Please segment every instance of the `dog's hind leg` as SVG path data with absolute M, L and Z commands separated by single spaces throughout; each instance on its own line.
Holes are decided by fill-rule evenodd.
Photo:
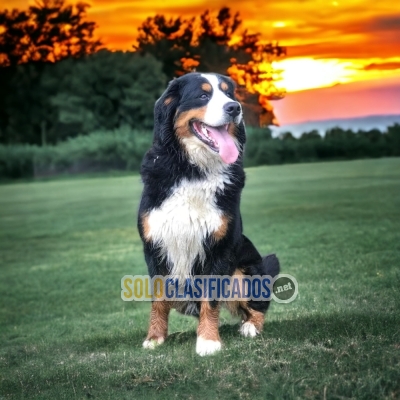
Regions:
M 209 355 L 213 354 L 221 349 L 221 342 L 219 334 L 219 303 L 211 305 L 209 301 L 203 300 L 201 303 L 200 311 L 199 322 L 197 333 L 196 351 L 200 356 Z
M 171 306 L 168 302 L 164 301 L 153 301 L 152 306 L 150 318 L 150 323 L 148 333 L 146 339 L 143 343 L 144 348 L 154 349 L 157 345 L 162 344 L 165 340 L 168 334 L 168 318 Z
M 265 317 L 264 313 L 253 309 L 251 307 L 247 307 L 243 309 L 244 319 L 240 328 L 239 331 L 243 336 L 248 337 L 254 337 L 262 331 L 264 323 Z
M 271 299 L 268 301 L 258 301 L 250 300 L 245 305 L 241 304 L 241 309 L 244 319 L 239 332 L 244 336 L 254 337 L 255 336 L 262 331 L 265 315 L 269 307 Z M 244 269 L 244 274 L 253 275 L 267 275 L 273 278 L 279 274 L 280 267 L 278 258 L 273 254 L 263 257 L 261 263 L 248 267 Z

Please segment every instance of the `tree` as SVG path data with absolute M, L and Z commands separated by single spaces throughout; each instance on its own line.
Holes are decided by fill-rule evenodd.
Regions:
M 78 60 L 69 59 L 61 62 L 54 66 L 55 70 L 44 77 L 43 87 L 53 87 L 58 84 L 60 93 L 52 97 L 51 102 L 58 110 L 59 121 L 63 124 L 73 124 L 79 127 L 78 133 L 88 133 L 94 130 L 103 129 L 109 130 L 128 125 L 138 129 L 151 129 L 153 125 L 153 110 L 155 101 L 161 94 L 166 84 L 166 79 L 161 70 L 161 64 L 151 55 L 142 55 L 131 52 L 111 52 L 107 50 L 102 50 L 94 54 L 90 55 Z
M 2 132 L 2 142 L 9 143 L 21 143 L 46 144 L 50 130 L 56 117 L 56 110 L 50 103 L 50 96 L 58 90 L 58 85 L 51 88 L 46 88 L 41 84 L 42 78 L 46 70 L 49 66 L 44 64 L 39 67 L 37 63 L 29 63 L 15 67 L 7 67 L 2 69 L 10 72 L 10 84 L 8 89 L 4 96 L 0 101 L 3 105 L 4 109 L 4 115 L 0 122 L 0 129 Z
M 227 71 L 233 79 L 241 85 L 245 87 L 248 92 L 258 94 L 264 98 L 270 100 L 275 100 L 282 99 L 285 94 L 285 90 L 275 86 L 275 82 L 280 80 L 280 74 L 282 71 L 274 69 L 271 62 L 286 55 L 286 48 L 282 47 L 278 43 L 274 44 L 268 43 L 266 44 L 255 42 L 251 49 L 251 59 L 246 63 L 240 63 L 237 59 L 233 60 L 233 64 Z
M 322 138 L 319 132 L 319 131 L 314 129 L 308 132 L 304 132 L 300 137 L 300 141 L 319 140 L 319 142 Z
M 42 0 L 25 10 L 4 10 L 0 12 L 0 86 L 4 89 L 0 101 L 0 142 L 24 142 L 45 144 L 54 124 L 55 107 L 49 102 L 50 97 L 57 91 L 57 85 L 50 87 L 41 86 L 42 78 L 48 69 L 50 64 L 69 57 L 79 57 L 97 51 L 101 45 L 100 41 L 94 38 L 95 23 L 86 20 L 87 4 L 66 5 L 64 0 Z
M 187 19 L 180 17 L 167 19 L 163 16 L 159 15 L 147 18 L 139 28 L 138 43 L 134 48 L 141 53 L 149 53 L 163 61 L 163 71 L 169 77 L 178 76 L 196 69 L 203 72 L 215 72 L 223 74 L 229 74 L 241 86 L 238 92 L 240 100 L 245 103 L 247 110 L 246 117 L 252 121 L 252 125 L 266 125 L 277 123 L 268 100 L 282 98 L 285 91 L 276 88 L 273 83 L 278 79 L 279 71 L 274 71 L 271 66 L 272 60 L 285 54 L 285 49 L 277 44 L 263 44 L 260 40 L 260 34 L 251 34 L 246 30 L 240 31 L 242 21 L 238 13 L 232 14 L 229 8 L 223 7 L 216 14 L 207 10 L 198 17 L 194 17 Z M 248 114 L 257 114 L 256 118 Z
M 96 24 L 86 19 L 86 11 L 89 5 L 84 3 L 78 3 L 74 5 L 66 5 L 64 0 L 37 0 L 35 5 L 29 7 L 27 11 L 14 9 L 10 11 L 4 9 L 0 14 L 0 66 L 14 66 L 18 64 L 29 62 L 55 62 L 68 57 L 79 57 L 97 51 L 102 43 L 94 38 L 94 32 Z
M 228 8 L 222 8 L 214 18 L 208 10 L 199 16 L 186 19 L 180 17 L 167 19 L 161 15 L 147 18 L 138 29 L 137 46 L 133 46 L 137 52 L 153 54 L 158 59 L 163 60 L 163 71 L 170 78 L 189 72 L 196 68 L 204 72 L 215 72 L 226 73 L 226 69 L 230 65 L 229 61 L 233 53 L 233 49 L 228 44 L 241 22 L 238 18 L 238 14 L 232 17 Z

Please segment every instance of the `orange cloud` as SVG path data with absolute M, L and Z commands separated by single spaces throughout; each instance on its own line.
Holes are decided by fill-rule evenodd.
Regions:
M 364 70 L 393 70 L 400 69 L 400 62 L 386 62 L 382 63 L 373 63 L 369 64 L 364 67 Z
M 243 21 L 243 27 L 255 32 L 261 32 L 265 40 L 278 40 L 289 49 L 289 56 L 311 56 L 319 58 L 346 58 L 393 57 L 400 55 L 400 10 L 395 11 L 393 0 L 382 0 L 378 3 L 374 0 L 365 0 L 361 3 L 357 0 L 336 1 L 316 0 L 310 1 L 288 0 L 272 0 L 267 2 L 230 0 L 229 7 L 234 11 L 239 11 Z M 182 16 L 186 17 L 198 15 L 208 8 L 217 9 L 227 4 L 225 0 L 216 0 L 211 3 L 204 0 L 194 0 L 189 3 L 185 0 L 165 1 L 127 0 L 90 0 L 89 17 L 98 23 L 98 34 L 107 46 L 113 49 L 131 49 L 137 35 L 137 28 L 146 17 L 159 13 L 168 16 Z M 34 0 L 5 0 L 3 7 L 12 8 L 26 8 Z
M 400 51 L 400 10 L 394 6 L 393 0 L 365 0 L 361 2 L 357 0 L 274 0 L 266 1 L 250 0 L 246 1 L 230 0 L 229 5 L 233 12 L 238 11 L 243 21 L 242 28 L 254 32 L 260 32 L 264 41 L 277 41 L 288 49 L 288 59 L 294 61 L 280 66 L 287 69 L 282 85 L 292 91 L 360 80 L 380 79 L 400 75 L 398 68 Z M 168 17 L 182 16 L 187 18 L 198 15 L 207 9 L 218 9 L 227 4 L 225 0 L 216 0 L 211 3 L 204 0 L 191 0 L 154 1 L 138 0 L 90 0 L 91 7 L 88 11 L 88 18 L 97 22 L 98 28 L 96 33 L 106 46 L 113 50 L 131 50 L 137 36 L 137 29 L 147 17 L 162 14 Z M 35 0 L 5 0 L 3 7 L 12 8 L 27 8 Z

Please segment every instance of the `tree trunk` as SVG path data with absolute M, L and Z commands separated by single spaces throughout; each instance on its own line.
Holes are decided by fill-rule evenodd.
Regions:
M 43 147 L 46 146 L 47 142 L 46 141 L 46 121 L 42 120 L 41 123 L 41 144 Z

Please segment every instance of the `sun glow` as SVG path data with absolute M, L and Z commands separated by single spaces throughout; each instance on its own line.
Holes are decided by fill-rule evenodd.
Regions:
M 368 80 L 373 80 L 387 78 L 394 76 L 398 76 L 400 68 L 400 58 L 392 58 L 387 60 L 394 64 L 399 62 L 399 69 L 369 69 L 367 65 L 379 64 L 382 60 L 377 59 L 359 60 L 319 59 L 307 58 L 290 58 L 273 62 L 272 65 L 275 70 L 280 71 L 280 80 L 274 85 L 278 88 L 284 88 L 288 92 L 294 92 L 304 90 L 333 86 L 339 84 Z
M 275 28 L 281 28 L 286 27 L 287 24 L 283 21 L 277 21 L 273 22 L 272 26 Z
M 326 87 L 341 83 L 345 83 L 351 81 L 352 72 L 348 69 L 352 66 L 350 62 L 345 62 L 334 59 L 317 60 L 310 58 L 292 58 L 279 61 L 273 63 L 273 67 L 277 70 L 281 70 L 281 80 L 276 83 L 276 86 L 284 88 L 289 92 L 304 90 L 320 87 Z

